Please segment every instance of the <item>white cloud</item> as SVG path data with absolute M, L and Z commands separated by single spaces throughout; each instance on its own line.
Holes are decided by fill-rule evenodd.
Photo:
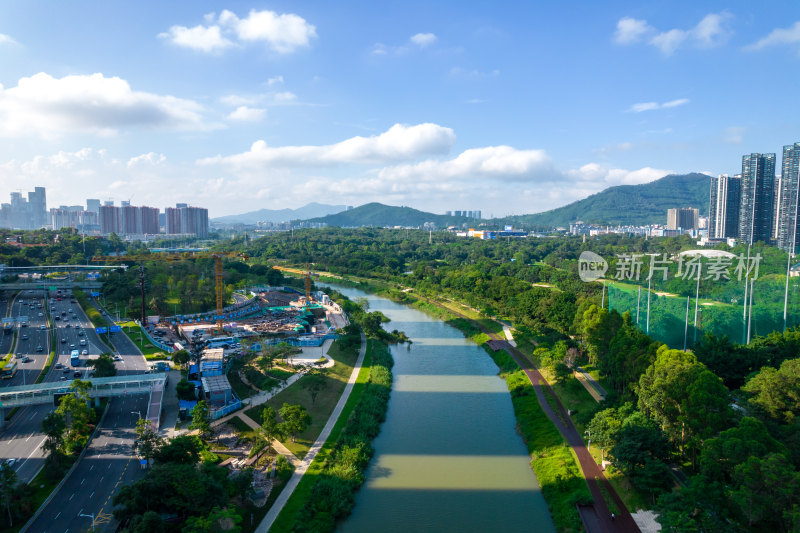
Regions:
M 649 37 L 645 42 L 658 49 L 665 55 L 671 55 L 679 48 L 687 43 L 699 48 L 708 48 L 723 44 L 732 33 L 727 23 L 732 16 L 727 12 L 707 14 L 697 25 L 689 29 L 682 29 L 676 28 L 660 32 L 651 26 L 646 21 L 625 17 L 618 21 L 614 39 L 618 44 L 627 45 L 642 41 Z
M 175 25 L 170 28 L 167 32 L 159 34 L 159 37 L 170 40 L 175 45 L 208 53 L 215 53 L 220 52 L 234 45 L 234 43 L 222 36 L 221 30 L 219 26 L 214 25 L 207 27 L 200 25 L 191 28 Z
M 0 33 L 0 45 L 5 44 L 18 44 L 16 43 L 18 42 L 8 35 Z
M 274 85 L 282 84 L 284 83 L 284 79 L 282 75 L 280 75 L 269 78 L 266 83 L 267 86 L 270 87 Z
M 255 122 L 261 120 L 266 113 L 266 109 L 249 107 L 244 105 L 238 107 L 226 117 L 231 120 Z
M 387 46 L 386 44 L 379 42 L 373 45 L 370 53 L 375 56 L 396 55 L 403 55 L 413 51 L 426 48 L 436 43 L 438 39 L 436 35 L 432 33 L 418 33 L 411 36 L 406 44 L 395 46 Z
M 332 145 L 314 146 L 293 146 L 271 147 L 263 140 L 255 141 L 249 151 L 225 157 L 219 156 L 202 159 L 197 162 L 202 165 L 217 164 L 226 164 L 238 167 L 295 166 L 313 166 L 350 163 L 360 164 L 410 159 L 433 153 L 442 153 L 448 151 L 454 142 L 455 136 L 452 129 L 429 123 L 410 126 L 396 124 L 387 131 L 375 136 L 367 137 L 356 136 Z
M 782 45 L 800 44 L 800 20 L 792 26 L 788 28 L 779 28 L 775 29 L 766 36 L 760 39 L 756 42 L 746 47 L 749 50 L 759 50 L 769 46 Z
M 462 180 L 479 179 L 493 179 L 530 181 L 544 179 L 551 179 L 556 176 L 549 156 L 542 150 L 518 150 L 509 146 L 491 146 L 466 150 L 453 159 L 447 160 L 430 160 L 411 165 L 402 165 L 380 169 L 378 176 L 382 179 L 394 180 L 435 181 L 454 179 Z
M 166 156 L 163 154 L 153 152 L 149 152 L 138 156 L 130 158 L 127 164 L 127 168 L 133 168 L 137 166 L 143 165 L 156 166 L 166 161 Z
M 659 49 L 664 55 L 671 55 L 689 36 L 689 32 L 678 29 L 674 29 L 660 33 L 650 40 L 650 44 Z
M 315 26 L 310 24 L 300 16 L 293 14 L 280 14 L 267 10 L 261 11 L 251 10 L 247 18 L 241 19 L 231 11 L 225 10 L 219 16 L 219 23 L 232 30 L 242 42 L 264 42 L 273 50 L 282 54 L 294 52 L 296 49 L 309 46 L 312 39 L 317 37 Z
M 652 32 L 654 29 L 650 27 L 645 20 L 639 20 L 628 17 L 624 17 L 618 21 L 614 39 L 618 44 L 629 44 L 637 42 L 648 33 Z
M 687 104 L 691 100 L 684 98 L 680 98 L 662 103 L 654 102 L 645 102 L 633 104 L 627 111 L 637 113 L 654 110 L 673 108 Z
M 220 126 L 205 123 L 202 114 L 203 108 L 196 102 L 167 95 L 162 95 L 132 90 L 128 82 L 118 77 L 105 77 L 101 72 L 90 75 L 76 75 L 55 78 L 43 72 L 30 77 L 21 78 L 16 87 L 5 89 L 0 85 L 0 136 L 38 135 L 49 139 L 71 133 L 89 133 L 103 135 L 115 135 L 122 129 L 137 127 L 146 127 L 185 130 L 209 130 Z
M 432 33 L 418 33 L 410 37 L 410 41 L 415 44 L 422 48 L 424 48 L 431 45 L 437 41 L 436 35 Z
M 227 48 L 248 43 L 265 43 L 272 51 L 282 54 L 287 54 L 310 45 L 311 40 L 317 37 L 316 28 L 300 16 L 293 14 L 280 14 L 267 10 L 260 11 L 253 9 L 246 18 L 240 18 L 234 13 L 226 9 L 217 17 L 213 12 L 204 16 L 207 26 L 199 25 L 190 28 L 178 25 L 172 26 L 169 31 L 158 35 L 177 45 L 209 53 L 217 53 Z
M 672 173 L 672 171 L 647 167 L 632 171 L 618 168 L 609 168 L 597 163 L 588 163 L 577 169 L 569 170 L 564 174 L 575 181 L 579 187 L 585 187 L 595 188 L 595 193 L 607 187 L 618 185 L 631 185 L 648 183 Z

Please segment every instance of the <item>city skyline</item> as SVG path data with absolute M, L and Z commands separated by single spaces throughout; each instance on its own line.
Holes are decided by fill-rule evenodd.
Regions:
M 115 5 L 88 1 L 80 11 L 68 5 L 7 2 L 0 28 L 0 85 L 0 188 L 11 191 L 20 182 L 41 184 L 69 205 L 85 198 L 130 199 L 148 205 L 182 202 L 208 206 L 213 217 L 265 208 L 297 207 L 321 198 L 330 203 L 358 205 L 374 201 L 438 212 L 452 205 L 479 205 L 485 216 L 539 212 L 564 205 L 613 185 L 649 182 L 669 173 L 729 173 L 745 146 L 756 152 L 771 152 L 797 136 L 790 119 L 800 108 L 782 88 L 791 84 L 800 46 L 800 25 L 786 15 L 794 5 L 787 1 L 758 5 L 736 0 L 724 6 L 683 2 L 662 6 L 628 2 L 536 6 L 512 3 L 495 6 L 413 2 L 381 6 L 215 3 Z

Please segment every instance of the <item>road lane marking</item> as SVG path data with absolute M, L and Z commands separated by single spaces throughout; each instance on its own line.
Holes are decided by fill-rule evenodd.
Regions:
M 59 512 L 56 516 L 55 519 L 58 519 L 61 514 L 60 510 Z
M 73 493 L 70 497 L 68 501 L 71 501 L 74 497 L 75 494 Z

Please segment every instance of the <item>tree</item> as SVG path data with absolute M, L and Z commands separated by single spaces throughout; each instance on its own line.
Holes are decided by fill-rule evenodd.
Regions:
M 88 405 L 89 401 L 89 391 L 91 387 L 91 382 L 83 380 L 74 380 L 71 385 L 72 393 L 64 396 L 55 412 L 63 416 L 65 421 L 64 448 L 66 452 L 76 454 L 81 450 L 88 440 L 90 432 L 89 424 L 92 412 Z
M 176 391 L 179 398 L 180 399 L 191 401 L 196 399 L 195 392 L 195 385 L 187 380 L 183 379 L 176 384 Z
M 234 509 L 222 509 L 219 507 L 214 507 L 207 516 L 194 516 L 189 518 L 181 531 L 184 533 L 238 533 L 242 530 L 239 526 L 243 518 Z
M 701 474 L 710 480 L 725 483 L 730 483 L 736 466 L 742 464 L 750 457 L 763 457 L 769 453 L 776 453 L 787 454 L 786 447 L 771 436 L 766 427 L 760 420 L 752 417 L 742 417 L 737 426 L 721 432 L 718 436 L 706 440 L 703 445 L 699 463 Z
M 188 351 L 184 349 L 185 350 L 179 350 L 171 354 L 171 360 L 175 363 L 182 367 L 187 364 L 190 360 L 190 355 Z
M 605 450 L 609 449 L 616 442 L 617 434 L 622 426 L 622 418 L 619 411 L 613 408 L 608 408 L 596 413 L 586 428 L 589 432 L 591 440 L 601 449 L 601 460 L 604 459 Z
M 276 413 L 273 407 L 267 405 L 262 412 L 262 423 L 259 430 L 259 435 L 266 443 L 267 452 L 270 451 L 272 441 L 280 436 L 280 431 L 279 424 L 276 419 Z
M 284 420 L 279 426 L 282 433 L 290 436 L 293 443 L 294 443 L 298 434 L 304 431 L 311 424 L 311 417 L 302 405 L 291 405 L 285 402 L 279 410 L 280 417 Z
M 42 430 L 46 437 L 43 446 L 44 451 L 50 455 L 62 453 L 64 446 L 64 432 L 66 428 L 64 417 L 59 413 L 53 411 L 46 416 L 42 422 Z
M 313 406 L 315 405 L 315 401 L 319 393 L 326 389 L 329 383 L 325 369 L 313 368 L 301 379 L 301 385 L 303 389 L 308 390 Z
M 746 462 L 737 466 L 734 472 L 734 480 L 738 488 L 732 492 L 731 499 L 743 513 L 743 527 L 750 529 L 766 530 L 775 529 L 788 531 L 790 524 L 786 523 L 784 512 L 800 504 L 800 473 L 796 472 L 792 466 L 786 464 L 785 456 L 778 454 L 770 454 L 763 458 L 749 457 Z
M 252 490 L 252 485 L 254 478 L 254 473 L 252 468 L 245 468 L 232 477 L 230 481 L 230 488 L 233 496 L 237 496 L 244 501 L 244 500 Z
M 555 378 L 558 383 L 562 383 L 572 376 L 572 370 L 563 362 L 557 362 L 554 367 Z
M 110 354 L 106 353 L 101 353 L 97 359 L 91 359 L 86 362 L 86 365 L 94 367 L 94 377 L 106 377 L 115 376 L 117 373 L 116 365 Z
M 149 419 L 138 419 L 136 429 L 138 449 L 138 454 L 148 462 L 154 456 L 162 441 L 152 423 Z
M 195 405 L 192 411 L 192 421 L 189 428 L 198 430 L 201 438 L 206 440 L 212 433 L 211 429 L 209 409 L 206 401 L 202 400 Z
M 17 482 L 17 474 L 10 465 L 3 463 L 0 467 L 0 493 L 5 503 L 7 509 L 9 521 L 9 526 L 13 526 L 13 519 L 11 509 L 11 498 L 14 493 Z
M 200 460 L 200 453 L 202 448 L 202 444 L 196 436 L 190 435 L 180 435 L 162 443 L 154 452 L 155 459 L 160 463 L 169 463 L 191 465 L 197 464 Z
M 789 424 L 800 415 L 800 358 L 783 361 L 779 369 L 768 367 L 762 368 L 760 372 L 747 381 L 742 390 L 749 395 L 749 404 L 765 415 L 770 419 L 780 423 Z
M 642 417 L 637 421 L 631 421 L 631 416 L 617 434 L 617 441 L 610 451 L 612 458 L 612 464 L 626 475 L 633 485 L 654 495 L 658 492 L 667 488 L 670 483 L 669 467 L 664 463 L 668 456 L 667 442 L 663 434 L 659 429 L 648 424 Z

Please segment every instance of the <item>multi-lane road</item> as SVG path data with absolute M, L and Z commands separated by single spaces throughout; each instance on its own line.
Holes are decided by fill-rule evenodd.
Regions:
M 96 530 L 113 529 L 111 500 L 121 484 L 131 481 L 141 474 L 132 449 L 136 422 L 140 415 L 145 418 L 148 405 L 148 396 L 139 394 L 111 399 L 106 415 L 85 455 L 49 503 L 30 526 L 29 531 L 56 531 L 60 532 L 85 531 L 91 527 L 91 520 L 82 515 L 94 515 Z M 84 378 L 88 372 L 85 366 L 70 368 L 71 350 L 87 351 L 81 358 L 83 363 L 103 352 L 113 352 L 122 359 L 116 363 L 118 375 L 142 373 L 147 369 L 147 364 L 137 347 L 122 333 L 111 334 L 112 349 L 97 335 L 83 310 L 67 294 L 48 299 L 43 291 L 23 291 L 12 301 L 11 314 L 16 319 L 27 316 L 27 325 L 18 327 L 18 340 L 14 352 L 20 367 L 13 379 L 0 379 L 0 387 L 32 383 L 41 372 L 50 350 L 51 327 L 55 335 L 55 361 L 44 381 L 72 380 L 78 371 Z M 20 410 L 0 433 L 0 460 L 15 459 L 14 467 L 21 481 L 30 481 L 43 466 L 44 456 L 41 446 L 44 440 L 41 430 L 42 419 L 55 408 L 51 406 L 30 406 Z M 8 340 L 13 335 L 3 335 L 0 346 Z M 5 310 L 0 299 L 0 313 Z M 31 361 L 21 362 L 26 355 Z

